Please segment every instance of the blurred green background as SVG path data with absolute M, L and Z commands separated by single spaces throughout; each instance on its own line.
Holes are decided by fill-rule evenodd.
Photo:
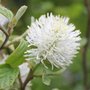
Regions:
M 30 25 L 31 21 L 31 16 L 35 16 L 33 17 L 38 18 L 40 15 L 45 14 L 48 12 L 52 12 L 53 14 L 70 17 L 70 22 L 75 24 L 76 28 L 76 29 L 80 29 L 81 33 L 82 40 L 82 44 L 80 52 L 74 60 L 73 64 L 68 67 L 66 71 L 58 76 L 52 78 L 52 81 L 50 86 L 47 86 L 43 84 L 41 78 L 35 78 L 32 82 L 32 90 L 84 90 L 83 87 L 83 78 L 82 61 L 82 47 L 85 41 L 85 35 L 87 27 L 87 12 L 85 7 L 84 4 L 83 0 L 2 0 L 2 4 L 10 9 L 15 13 L 17 13 L 16 12 L 20 6 L 25 5 L 29 6 L 28 7 L 28 8 L 27 12 L 26 12 L 18 23 L 14 30 L 13 35 L 20 35 L 27 29 L 27 25 Z M 89 48 L 87 56 L 88 58 L 88 71 L 90 70 L 90 57 L 89 52 L 90 54 L 90 48 Z M 90 76 L 90 73 L 89 71 L 88 74 Z M 90 77 L 89 77 L 88 79 L 90 79 Z M 89 81 L 90 83 L 90 80 Z

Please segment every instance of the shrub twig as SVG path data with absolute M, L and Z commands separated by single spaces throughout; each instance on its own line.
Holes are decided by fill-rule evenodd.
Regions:
M 83 48 L 82 59 L 83 70 L 84 78 L 84 86 L 85 90 L 88 90 L 88 73 L 87 60 L 87 56 L 88 48 L 90 40 L 90 8 L 89 1 L 88 0 L 84 0 L 84 3 L 87 10 L 88 16 L 87 28 L 86 35 L 85 35 L 87 39 L 87 41 Z

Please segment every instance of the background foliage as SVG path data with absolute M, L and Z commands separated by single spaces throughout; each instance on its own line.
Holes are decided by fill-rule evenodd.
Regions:
M 26 5 L 28 6 L 28 10 L 27 11 L 18 23 L 17 26 L 14 31 L 12 36 L 19 35 L 20 35 L 27 29 L 27 25 L 30 25 L 31 20 L 31 16 L 35 16 L 33 17 L 38 18 L 39 16 L 48 12 L 52 12 L 54 14 L 58 14 L 64 16 L 70 17 L 70 22 L 75 24 L 76 28 L 81 30 L 82 35 L 81 33 L 82 40 L 82 44 L 80 52 L 74 60 L 73 64 L 69 67 L 68 68 L 65 72 L 58 76 L 54 76 L 56 77 L 52 78 L 51 85 L 49 86 L 44 85 L 42 82 L 41 78 L 34 78 L 32 82 L 32 90 L 83 90 L 83 79 L 82 62 L 82 47 L 86 40 L 85 37 L 85 35 L 87 27 L 87 12 L 85 7 L 84 4 L 83 0 L 2 0 L 2 4 L 10 9 L 15 13 L 21 5 Z M 89 52 L 90 54 L 90 46 L 87 54 L 88 58 L 88 72 L 90 69 L 90 60 L 89 62 L 90 57 Z M 90 73 L 89 71 L 88 75 L 90 76 Z M 90 79 L 90 77 L 89 78 L 87 79 Z

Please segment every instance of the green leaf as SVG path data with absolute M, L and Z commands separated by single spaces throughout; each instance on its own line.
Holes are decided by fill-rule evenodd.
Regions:
M 24 40 L 21 40 L 20 44 L 19 45 L 13 53 L 7 58 L 6 63 L 12 66 L 12 67 L 16 67 L 23 63 L 25 59 L 24 57 L 24 53 L 27 49 L 28 45 L 28 42 Z
M 51 77 L 50 76 L 54 75 L 51 73 L 55 73 L 54 72 L 52 69 L 51 71 L 49 67 L 48 69 L 43 66 L 42 64 L 38 64 L 34 70 L 34 75 L 37 77 L 42 77 L 42 82 L 46 85 L 50 85 L 51 83 Z
M 13 22 L 15 26 L 19 20 L 23 15 L 27 9 L 27 6 L 23 5 L 25 6 L 20 7 L 20 8 L 17 12 L 15 16 L 16 17 L 14 17 L 12 22 Z
M 6 8 L 1 5 L 0 6 L 0 13 L 6 17 L 11 21 L 12 17 L 13 19 L 13 14 L 10 10 Z
M 48 69 L 42 64 L 41 63 L 37 65 L 34 70 L 34 76 L 37 77 L 42 77 L 42 82 L 46 85 L 50 85 L 51 83 L 51 76 L 56 76 L 61 74 L 59 73 L 61 73 L 66 69 L 53 69 L 55 70 L 50 69 L 49 64 L 48 65 Z
M 44 73 L 42 76 L 42 81 L 44 84 L 49 86 L 51 83 L 51 78 L 50 77 L 45 75 Z
M 17 12 L 15 16 L 17 20 L 19 20 L 25 12 L 27 10 L 27 6 L 23 5 L 25 6 L 20 7 L 20 8 Z
M 11 68 L 9 65 L 5 64 L 4 65 L 0 65 L 0 89 L 4 89 L 8 87 L 12 86 L 18 76 L 19 72 L 19 69 L 17 68 Z
M 63 72 L 65 70 L 59 69 L 58 69 L 54 67 L 54 69 L 51 68 L 51 64 L 49 63 L 45 63 L 45 66 L 46 64 L 48 68 L 47 68 L 42 64 L 41 63 L 37 65 L 34 71 L 34 75 L 38 76 L 42 76 L 44 74 L 50 76 L 57 74 L 59 74 Z

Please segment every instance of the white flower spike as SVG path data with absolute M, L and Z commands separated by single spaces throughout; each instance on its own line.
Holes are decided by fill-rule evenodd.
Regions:
M 28 36 L 27 34 L 26 38 L 29 43 L 29 46 L 33 45 L 37 47 L 38 48 L 33 48 L 29 50 L 28 49 L 25 53 L 26 60 L 36 60 L 34 61 L 38 63 L 41 62 L 43 63 L 44 60 L 48 60 L 52 65 L 53 67 L 53 65 L 58 68 L 63 67 L 61 68 L 65 68 L 65 67 L 70 65 L 72 62 L 72 58 L 76 56 L 74 55 L 78 53 L 78 50 L 80 46 L 80 41 L 81 39 L 79 35 L 80 35 L 80 31 L 79 30 L 75 30 L 75 26 L 73 24 L 69 24 L 69 18 L 65 17 L 55 16 L 51 13 L 52 14 L 43 15 L 38 19 L 40 20 L 34 20 L 36 21 L 32 22 L 30 27 L 28 27 Z

